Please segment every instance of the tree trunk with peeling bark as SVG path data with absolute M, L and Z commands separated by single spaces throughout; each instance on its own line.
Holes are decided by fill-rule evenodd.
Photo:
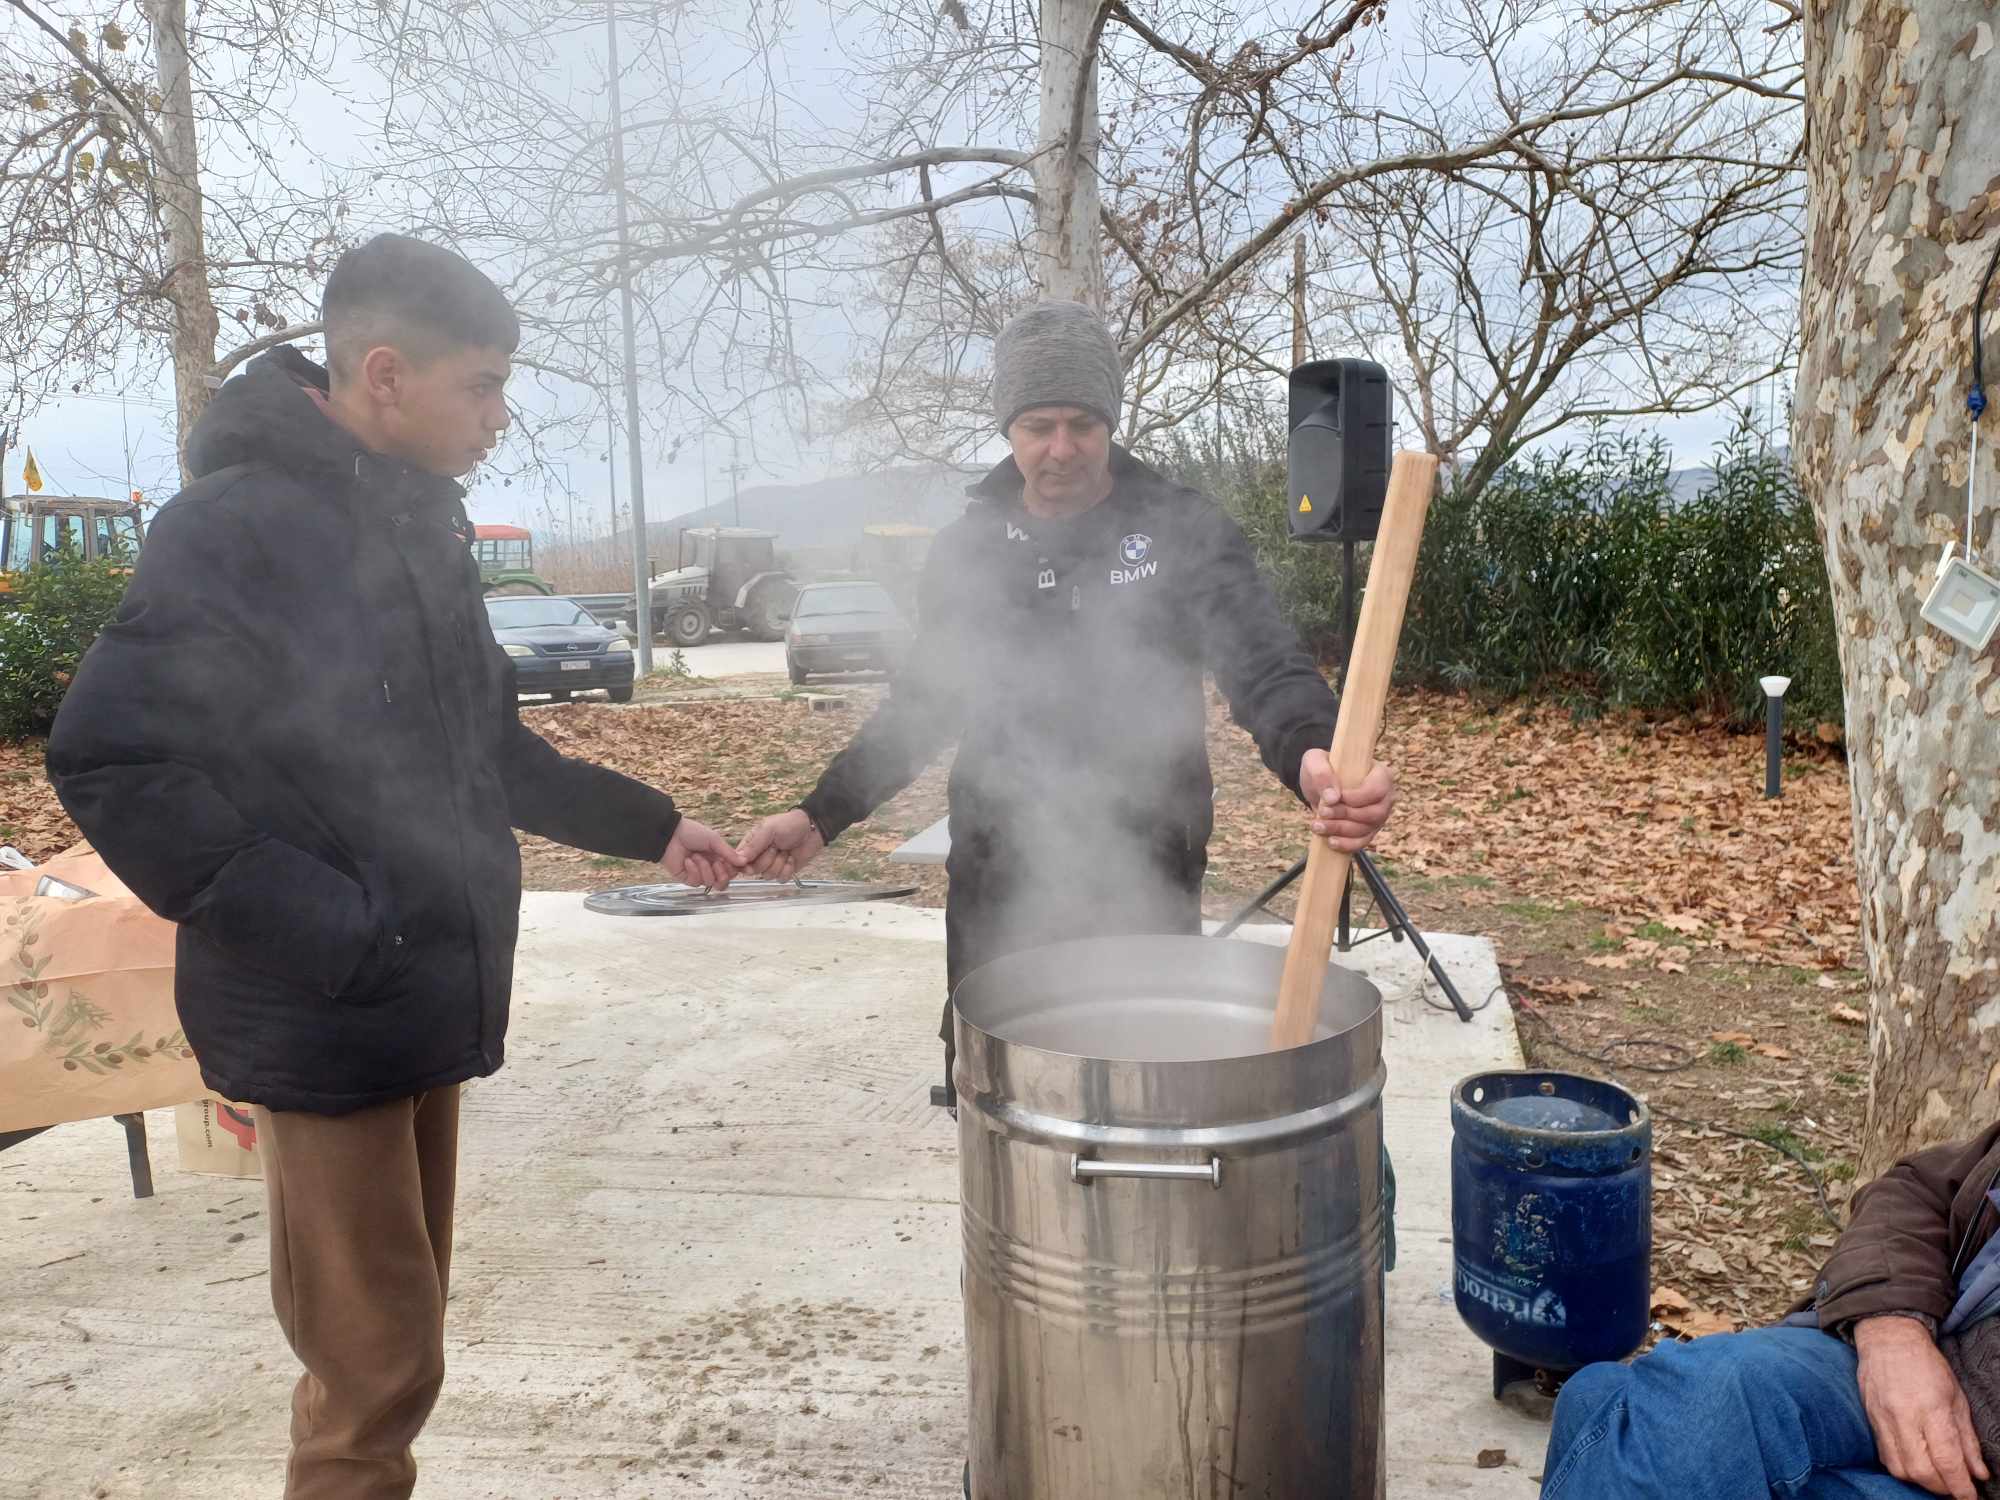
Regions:
M 1967 405 L 1975 291 L 2000 232 L 2000 12 L 1955 0 L 1820 0 L 1806 16 L 1809 214 L 1795 444 L 1801 481 L 1820 518 L 1840 633 L 1863 934 L 1871 985 L 1871 1076 L 1864 1176 L 1913 1148 L 1970 1133 L 2000 1116 L 2000 642 L 1976 656 L 1918 616 L 1946 543 L 1964 538 L 1970 435 Z M 1989 415 L 1977 462 L 1976 556 L 1997 573 L 2000 419 Z M 1988 366 L 2000 384 L 2000 341 L 1988 339 Z
M 157 62 L 162 109 L 160 133 L 169 154 L 155 165 L 154 185 L 168 246 L 167 294 L 175 311 L 171 344 L 177 412 L 177 446 L 185 479 L 187 439 L 210 399 L 219 321 L 209 285 L 199 168 L 199 141 L 194 113 L 191 70 L 188 56 L 185 0 L 145 0 Z
M 1100 239 L 1098 54 L 1102 17 L 1097 0 L 1042 0 L 1040 38 L 1040 113 L 1034 176 L 1036 200 L 1036 282 L 1039 295 L 1046 300 L 1079 302 L 1103 310 L 1107 301 Z

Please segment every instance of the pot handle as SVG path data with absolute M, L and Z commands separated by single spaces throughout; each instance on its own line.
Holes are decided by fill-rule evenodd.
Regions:
M 1085 1158 L 1073 1153 L 1071 1160 L 1071 1176 L 1073 1181 L 1086 1184 L 1099 1178 L 1127 1178 L 1204 1181 L 1219 1189 L 1222 1179 L 1221 1157 L 1211 1157 L 1207 1164 L 1126 1162 L 1105 1161 Z

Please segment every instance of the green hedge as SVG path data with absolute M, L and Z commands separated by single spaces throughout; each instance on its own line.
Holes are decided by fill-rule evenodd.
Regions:
M 14 578 L 12 594 L 0 597 L 0 738 L 15 739 L 47 733 L 82 655 L 116 613 L 128 582 L 129 565 L 112 560 L 86 562 L 71 551 Z
M 1512 462 L 1477 494 L 1447 489 L 1432 504 L 1398 660 L 1401 680 L 1499 697 L 1547 696 L 1584 712 L 1613 707 L 1717 714 L 1745 727 L 1763 720 L 1759 676 L 1775 673 L 1794 679 L 1787 705 L 1795 723 L 1843 722 L 1841 677 L 1823 551 L 1814 519 L 1785 463 L 1741 430 L 1718 447 L 1715 480 L 1693 498 L 1675 502 L 1668 487 L 1669 456 L 1662 442 L 1596 435 L 1580 446 Z M 1340 550 L 1289 540 L 1282 442 L 1266 434 L 1218 456 L 1170 443 L 1149 455 L 1186 480 L 1219 495 L 1244 527 L 1292 622 L 1310 646 L 1328 656 L 1341 649 Z M 1368 548 L 1359 548 L 1358 577 L 1365 583 Z

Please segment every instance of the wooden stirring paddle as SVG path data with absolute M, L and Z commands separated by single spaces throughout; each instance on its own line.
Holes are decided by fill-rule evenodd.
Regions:
M 1331 765 L 1343 789 L 1358 786 L 1371 769 L 1428 506 L 1432 497 L 1438 461 L 1434 455 L 1403 451 L 1394 456 L 1382 520 L 1374 546 L 1331 747 Z M 1353 858 L 1317 836 L 1312 841 L 1287 953 L 1272 1034 L 1273 1049 L 1301 1046 L 1313 1039 L 1341 899 Z

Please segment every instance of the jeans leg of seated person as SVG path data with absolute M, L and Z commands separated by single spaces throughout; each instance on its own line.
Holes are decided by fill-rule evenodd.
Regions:
M 1786 1500 L 1846 1500 L 1938 1500 L 1929 1491 L 1897 1479 L 1880 1469 L 1815 1472 L 1797 1492 L 1786 1492 Z
M 1768 1328 L 1662 1346 L 1629 1366 L 1602 1364 L 1581 1371 L 1565 1385 L 1555 1413 L 1541 1500 L 1770 1500 L 1920 1500 L 1926 1493 L 1883 1472 L 1857 1384 L 1855 1353 L 1845 1342 L 1811 1328 Z

